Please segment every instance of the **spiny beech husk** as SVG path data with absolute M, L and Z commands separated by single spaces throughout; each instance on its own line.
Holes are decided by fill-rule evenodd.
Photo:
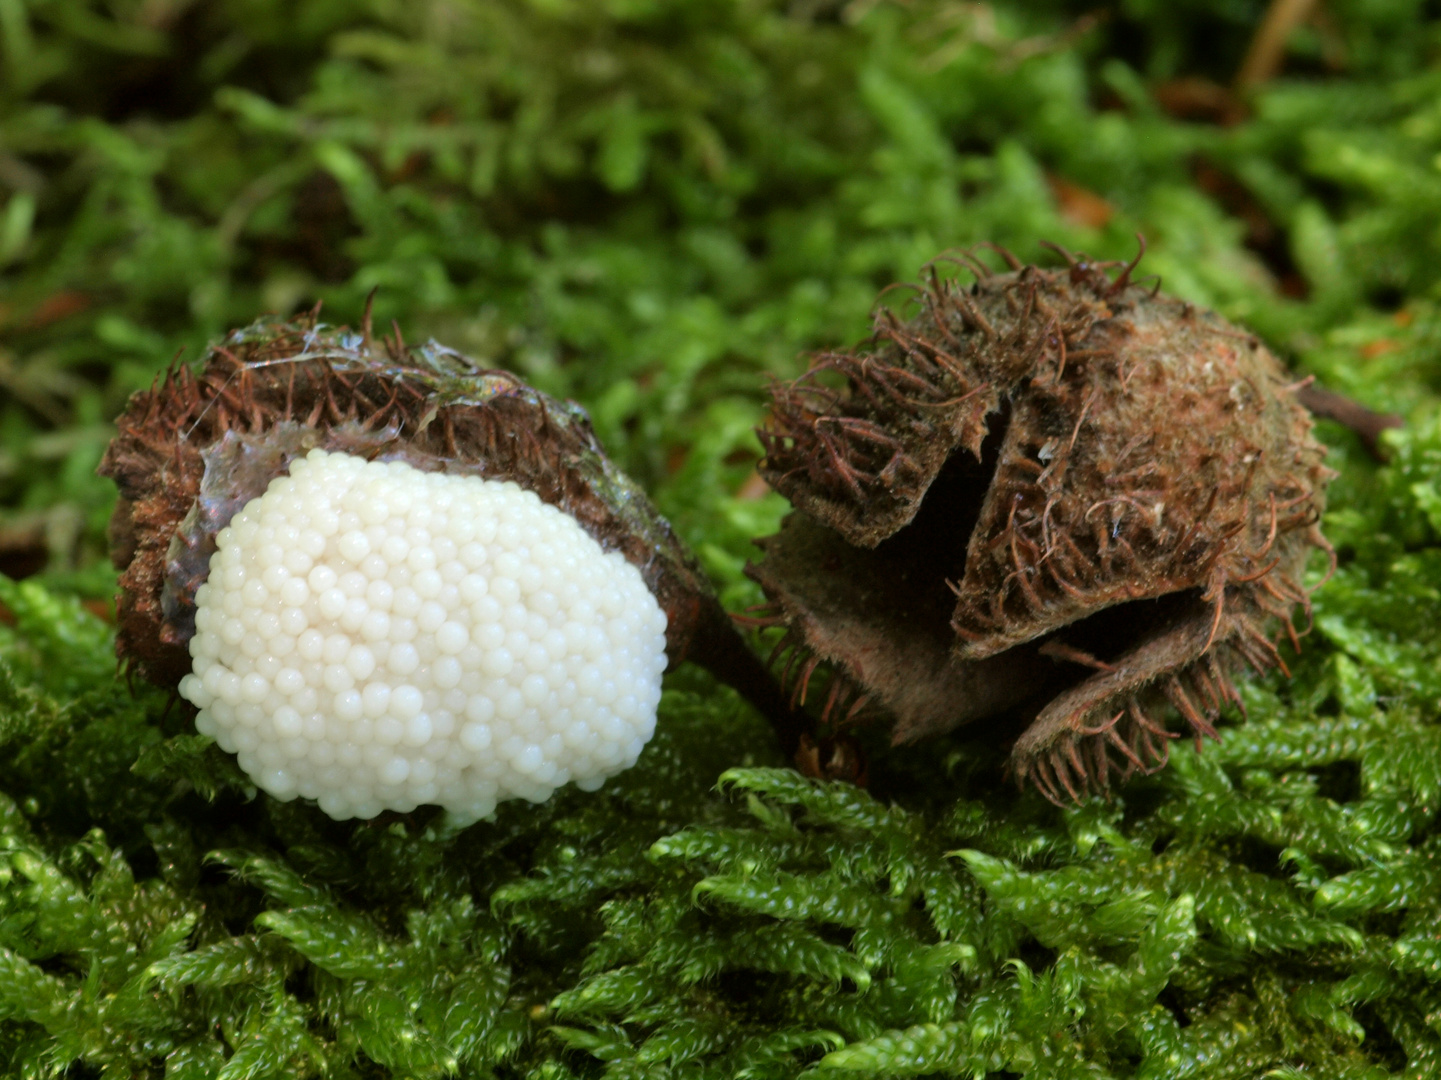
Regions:
M 1311 609 L 1302 577 L 1311 550 L 1331 550 L 1318 528 L 1330 476 L 1294 382 L 1257 339 L 1216 315 L 1132 282 L 1130 265 L 1091 263 L 1065 252 L 1060 270 L 1024 266 L 1006 253 L 1010 271 L 996 274 L 971 255 L 958 258 L 977 278 L 968 286 L 931 268 L 909 319 L 879 308 L 867 348 L 819 355 L 805 377 L 775 386 L 760 473 L 796 507 L 777 535 L 758 541 L 765 558 L 748 569 L 771 603 L 759 621 L 786 628 L 777 653 L 790 655 L 782 677 L 801 702 L 818 667 L 830 671 L 821 718 L 833 729 L 869 713 L 887 717 L 900 744 L 983 717 L 1014 712 L 1032 720 L 1013 748 L 1011 767 L 1053 799 L 1108 787 L 1114 775 L 1160 768 L 1168 755 L 1167 701 L 1199 737 L 1211 735 L 1222 703 L 1238 698 L 1231 678 L 1238 666 L 1284 666 L 1276 634 L 1295 640 Z
M 771 678 L 735 632 L 696 561 L 640 488 L 607 459 L 582 408 L 539 392 L 509 372 L 485 369 L 437 343 L 408 347 L 397 332 L 389 339 L 323 326 L 312 316 L 288 322 L 264 321 L 233 333 L 194 367 L 174 364 L 150 390 L 133 395 L 99 469 L 121 489 L 111 526 L 112 559 L 121 571 L 117 645 L 119 658 L 149 681 L 172 687 L 191 669 L 187 645 L 194 632 L 195 592 L 206 576 L 217 533 L 296 458 L 317 447 L 380 460 L 402 460 L 419 469 L 513 481 L 572 516 L 605 550 L 617 550 L 638 568 L 668 617 L 667 651 L 671 666 L 692 658 L 733 684 L 782 726 L 790 716 Z

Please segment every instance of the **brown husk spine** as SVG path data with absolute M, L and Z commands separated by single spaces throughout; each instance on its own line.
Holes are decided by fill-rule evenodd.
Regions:
M 914 292 L 916 313 L 908 319 L 880 308 L 867 348 L 819 355 L 803 378 L 775 386 L 761 475 L 797 508 L 748 572 L 760 582 L 796 656 L 791 669 L 812 677 L 818 664 L 832 666 L 907 741 L 987 715 L 1019 711 L 1036 717 L 1012 751 L 1013 770 L 1055 799 L 1108 787 L 1113 777 L 1164 766 L 1171 736 L 1159 719 L 1169 702 L 1197 736 L 1211 736 L 1222 704 L 1239 701 L 1231 677 L 1237 666 L 1284 667 L 1273 630 L 1297 643 L 1296 610 L 1308 626 L 1311 606 L 1301 579 L 1311 550 L 1332 551 L 1319 530 L 1329 472 L 1289 376 L 1259 341 L 1215 315 L 1132 282 L 1132 264 L 1097 264 L 1062 252 L 1067 265 L 1052 271 L 1018 263 L 998 274 L 970 254 L 957 258 L 976 278 L 970 287 L 933 266 Z

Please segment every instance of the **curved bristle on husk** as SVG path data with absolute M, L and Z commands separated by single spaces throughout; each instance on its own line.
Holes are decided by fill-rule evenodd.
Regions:
M 901 743 L 1001 712 L 1035 717 L 1012 751 L 1014 772 L 1056 799 L 1108 787 L 1113 777 L 1164 765 L 1168 735 L 1160 719 L 1169 703 L 1197 736 L 1211 736 L 1222 704 L 1237 700 L 1230 673 L 1240 663 L 1261 670 L 1282 664 L 1275 629 L 1295 642 L 1294 612 L 1311 613 L 1302 577 L 1311 550 L 1331 551 L 1318 527 L 1330 474 L 1293 380 L 1258 340 L 1212 313 L 1133 282 L 1131 264 L 1096 263 L 1063 251 L 1059 270 L 1019 265 L 996 274 L 969 253 L 952 260 L 975 276 L 969 285 L 934 264 L 913 293 L 909 318 L 880 307 L 864 349 L 819 354 L 804 377 L 775 387 L 760 473 L 796 507 L 777 535 L 759 541 L 765 558 L 749 570 L 795 639 L 869 695 Z

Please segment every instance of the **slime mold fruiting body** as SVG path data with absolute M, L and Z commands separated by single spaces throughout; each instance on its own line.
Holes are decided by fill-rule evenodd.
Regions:
M 363 817 L 435 802 L 464 822 L 487 816 L 499 800 L 522 796 L 538 803 L 570 780 L 589 791 L 634 762 L 654 729 L 665 657 L 665 618 L 636 568 L 615 552 L 607 554 L 574 520 L 511 482 L 417 471 L 400 461 L 385 463 L 313 449 L 219 532 L 206 583 L 197 590 L 196 633 L 189 644 L 194 670 L 180 681 L 180 694 L 200 709 L 195 727 L 238 756 L 241 767 L 275 798 L 313 797 L 332 818 Z

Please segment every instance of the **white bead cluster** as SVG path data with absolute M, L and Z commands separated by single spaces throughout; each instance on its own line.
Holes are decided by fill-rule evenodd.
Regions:
M 198 707 L 197 730 L 213 736 L 258 785 L 277 798 L 312 797 L 331 818 L 371 817 L 386 809 L 406 812 L 421 804 L 440 804 L 463 822 L 483 817 L 507 797 L 542 801 L 568 780 L 589 791 L 634 763 L 654 729 L 664 657 L 666 617 L 635 568 L 618 553 L 606 553 L 571 517 L 513 483 L 422 472 L 400 462 L 381 463 L 315 449 L 245 507 L 219 535 L 207 582 L 198 589 L 192 672 L 181 681 L 180 694 Z

